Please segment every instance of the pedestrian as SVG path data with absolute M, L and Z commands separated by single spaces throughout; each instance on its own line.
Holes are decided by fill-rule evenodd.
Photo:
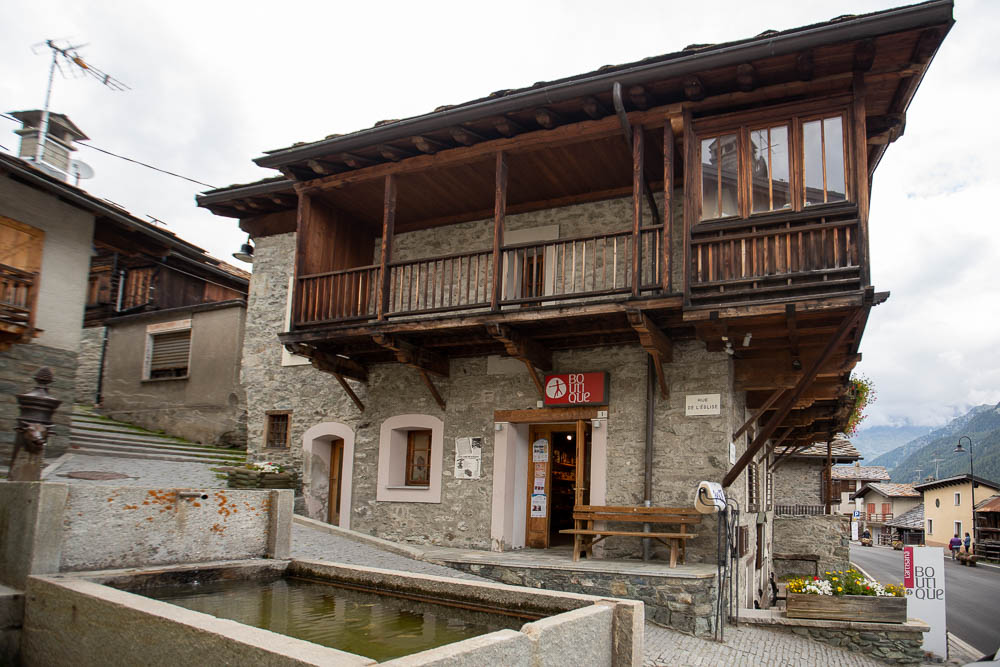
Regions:
M 962 540 L 957 533 L 956 533 L 949 543 L 949 548 L 951 549 L 952 555 L 953 560 L 954 560 L 962 545 Z
M 965 534 L 964 543 L 965 553 L 969 555 L 971 540 L 970 535 L 967 531 Z

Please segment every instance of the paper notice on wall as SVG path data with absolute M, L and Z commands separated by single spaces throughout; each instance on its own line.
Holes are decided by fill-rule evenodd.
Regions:
M 532 494 L 545 494 L 545 477 L 536 477 L 534 480 Z
M 534 477 L 545 477 L 546 473 L 546 463 L 534 463 Z
M 544 438 L 540 438 L 534 442 L 532 447 L 533 457 L 533 462 L 548 462 L 548 440 Z
M 455 459 L 454 478 L 459 479 L 479 479 L 481 472 L 482 448 L 482 437 L 460 437 L 455 440 L 456 455 Z
M 530 517 L 535 518 L 544 518 L 546 515 L 546 503 L 547 499 L 545 494 L 532 494 L 530 508 Z

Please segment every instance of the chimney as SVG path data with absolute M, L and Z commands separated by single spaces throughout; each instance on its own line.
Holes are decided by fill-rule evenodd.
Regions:
M 75 142 L 89 139 L 76 125 L 63 114 L 50 112 L 41 162 L 35 162 L 41 129 L 43 112 L 38 109 L 12 112 L 11 115 L 21 122 L 23 127 L 14 132 L 21 137 L 18 157 L 33 164 L 53 177 L 69 182 L 72 177 L 80 177 L 75 168 L 77 162 L 71 159 L 71 153 L 77 150 Z

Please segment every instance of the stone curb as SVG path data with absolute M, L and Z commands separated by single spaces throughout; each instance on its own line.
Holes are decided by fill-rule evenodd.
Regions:
M 296 514 L 292 516 L 294 523 L 353 541 L 416 560 L 438 564 L 438 562 L 424 557 L 424 550 L 412 546 L 404 545 L 343 528 Z

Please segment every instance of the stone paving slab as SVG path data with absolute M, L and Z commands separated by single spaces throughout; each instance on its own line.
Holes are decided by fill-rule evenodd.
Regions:
M 203 463 L 192 463 L 113 457 L 107 457 L 75 454 L 69 456 L 52 474 L 44 475 L 45 481 L 60 482 L 73 484 L 131 486 L 146 486 L 152 488 L 226 488 L 226 480 L 217 479 L 211 465 Z M 65 477 L 70 473 L 79 471 L 115 472 L 126 475 L 128 478 L 109 481 L 77 479 Z

